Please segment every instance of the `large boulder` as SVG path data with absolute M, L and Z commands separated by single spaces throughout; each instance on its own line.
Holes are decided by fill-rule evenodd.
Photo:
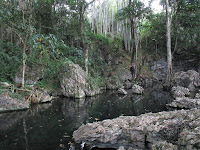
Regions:
M 143 87 L 140 86 L 136 84 L 135 83 L 132 87 L 132 92 L 135 94 L 142 94 L 144 91 Z
M 89 144 L 93 144 L 97 146 L 99 142 L 101 145 L 104 144 L 110 147 L 114 147 L 116 145 L 120 145 L 126 147 L 131 147 L 141 149 L 145 149 L 145 143 L 149 143 L 149 145 L 157 144 L 159 142 L 166 141 L 174 144 L 180 146 L 181 144 L 185 146 L 190 146 L 192 150 L 194 148 L 200 144 L 198 134 L 195 134 L 192 139 L 186 136 L 185 131 L 185 130 L 189 130 L 191 133 L 191 135 L 197 131 L 195 130 L 200 128 L 200 109 L 194 109 L 190 110 L 183 110 L 173 111 L 154 113 L 149 113 L 138 116 L 122 116 L 114 119 L 110 119 L 98 122 L 90 123 L 85 124 L 87 125 L 83 125 L 77 130 L 73 132 L 73 137 L 77 143 L 83 141 Z M 173 147 L 174 146 L 170 144 L 163 144 L 168 147 L 170 146 Z M 181 137 L 183 133 L 185 136 Z
M 64 70 L 63 76 L 61 80 L 61 88 L 63 95 L 67 97 L 82 98 L 86 96 L 92 96 L 99 93 L 100 91 L 100 90 L 96 85 L 92 85 L 93 87 L 92 89 L 90 85 L 89 85 L 87 81 L 87 77 L 86 72 L 77 64 L 72 63 L 74 62 L 68 61 L 67 61 L 64 66 L 63 70 Z
M 199 73 L 193 70 L 188 70 L 187 72 L 181 71 L 182 72 L 177 72 L 175 73 L 173 78 L 173 82 L 175 86 L 180 86 L 188 88 L 191 91 L 195 91 L 199 86 L 200 88 L 200 77 Z
M 26 102 L 25 99 L 20 98 L 19 95 L 15 95 L 15 93 L 11 93 L 7 92 L 5 93 L 1 93 L 0 96 L 0 112 L 5 112 L 14 111 L 25 110 L 29 108 L 29 104 L 27 100 Z

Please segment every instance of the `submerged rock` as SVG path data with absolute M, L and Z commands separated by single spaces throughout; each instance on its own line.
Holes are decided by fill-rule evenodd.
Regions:
M 187 88 L 186 88 L 179 86 L 175 86 L 177 87 L 172 87 L 172 90 L 171 91 L 173 95 L 175 98 L 178 97 L 182 97 L 189 96 L 191 94 L 189 89 Z
M 133 93 L 138 94 L 142 94 L 144 91 L 143 87 L 140 86 L 136 84 L 135 83 L 132 87 L 132 89 Z
M 69 61 L 65 63 L 64 73 L 61 82 L 61 86 L 63 95 L 67 97 L 82 98 L 86 96 L 92 96 L 99 93 L 100 91 L 100 89 L 95 85 L 91 85 L 95 87 L 96 88 L 91 88 L 87 81 L 87 77 L 86 72 L 77 64 L 72 63 L 74 62 Z
M 166 105 L 173 108 L 186 109 L 196 108 L 200 108 L 200 99 L 194 99 L 188 98 L 184 97 L 186 98 L 177 98 L 171 103 Z
M 193 109 L 191 110 L 182 110 L 165 112 L 153 113 L 144 114 L 139 116 L 124 116 L 109 120 L 105 120 L 100 122 L 89 123 L 81 126 L 78 130 L 74 131 L 73 136 L 76 142 L 86 141 L 86 143 L 93 144 L 103 143 L 112 147 L 117 144 L 125 147 L 128 146 L 133 148 L 144 149 L 145 147 L 145 143 L 149 143 L 151 145 L 155 144 L 162 141 L 167 141 L 170 143 L 175 143 L 179 146 L 181 142 L 182 145 L 192 147 L 194 148 L 198 144 L 199 138 L 197 133 L 194 137 L 195 140 L 187 139 L 186 135 L 181 137 L 180 135 L 185 134 L 185 129 L 189 128 L 191 132 L 195 133 L 196 129 L 200 129 L 200 109 Z
M 189 70 L 186 72 L 182 71 L 180 72 L 176 72 L 174 75 L 173 81 L 175 86 L 180 86 L 188 88 L 191 91 L 195 91 L 199 86 L 200 88 L 200 77 L 199 73 L 193 70 Z
M 122 88 L 119 88 L 118 90 L 118 94 L 125 95 L 129 94 Z

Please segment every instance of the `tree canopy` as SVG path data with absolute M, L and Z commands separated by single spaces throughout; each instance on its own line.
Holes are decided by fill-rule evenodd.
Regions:
M 47 67 L 46 72 L 51 72 L 50 69 L 56 66 L 65 59 L 69 59 L 81 65 L 90 75 L 97 71 L 99 76 L 101 76 L 103 67 L 96 67 L 100 64 L 106 66 L 106 62 L 101 62 L 101 53 L 113 49 L 113 53 L 119 50 L 123 53 L 132 55 L 131 65 L 135 64 L 137 70 L 136 76 L 139 76 L 140 69 L 148 55 L 155 56 L 166 56 L 166 14 L 162 12 L 154 14 L 150 7 L 146 7 L 141 0 L 102 0 L 104 1 L 94 0 L 89 1 L 81 0 L 8 0 L 0 0 L 0 31 L 1 35 L 0 40 L 1 66 L 2 70 L 0 74 L 1 80 L 8 80 L 12 81 L 15 72 L 20 65 L 27 66 L 38 66 L 42 65 Z M 169 2 L 171 21 L 171 43 L 173 60 L 184 58 L 190 62 L 198 61 L 200 54 L 200 8 L 200 2 L 197 0 L 170 0 Z M 165 3 L 161 2 L 165 8 Z M 56 72 L 52 77 L 56 76 Z

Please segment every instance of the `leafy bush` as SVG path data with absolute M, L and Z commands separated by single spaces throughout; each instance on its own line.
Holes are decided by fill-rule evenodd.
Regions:
M 105 79 L 102 77 L 97 74 L 99 73 L 94 74 L 92 77 L 89 73 L 88 76 L 88 83 L 91 88 L 94 89 L 96 88 L 105 86 Z
M 3 81 L 12 81 L 12 80 L 14 77 L 15 73 L 16 73 L 19 66 L 22 62 L 22 50 L 18 47 L 9 42 L 1 41 L 0 42 L 0 69 L 1 67 L 0 76 L 0 80 Z

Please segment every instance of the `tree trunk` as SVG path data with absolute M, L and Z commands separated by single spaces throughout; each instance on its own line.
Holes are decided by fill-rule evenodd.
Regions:
M 171 19 L 169 11 L 169 2 L 170 1 L 166 0 L 166 12 L 167 22 L 166 20 L 167 32 L 166 34 L 167 38 L 167 70 L 168 68 L 167 72 L 168 70 L 167 75 L 167 82 L 170 82 L 172 78 L 172 61 L 171 46 Z
M 24 87 L 25 75 L 26 61 L 26 52 L 25 54 L 26 49 L 26 45 L 24 42 L 23 47 L 23 60 L 22 73 L 22 87 Z
M 176 10 L 175 14 L 174 29 L 175 43 L 173 52 L 172 56 L 177 50 L 178 44 L 178 33 L 179 23 L 178 16 L 180 9 L 180 5 L 178 1 L 179 0 L 176 0 L 176 4 L 177 6 L 175 7 L 178 7 L 173 10 Z
M 80 25 L 81 35 L 82 43 L 82 47 L 85 51 L 85 68 L 86 74 L 88 77 L 88 50 L 86 42 L 85 43 L 86 38 L 84 34 L 84 14 L 85 10 L 84 5 L 84 1 L 81 1 L 80 8 Z

